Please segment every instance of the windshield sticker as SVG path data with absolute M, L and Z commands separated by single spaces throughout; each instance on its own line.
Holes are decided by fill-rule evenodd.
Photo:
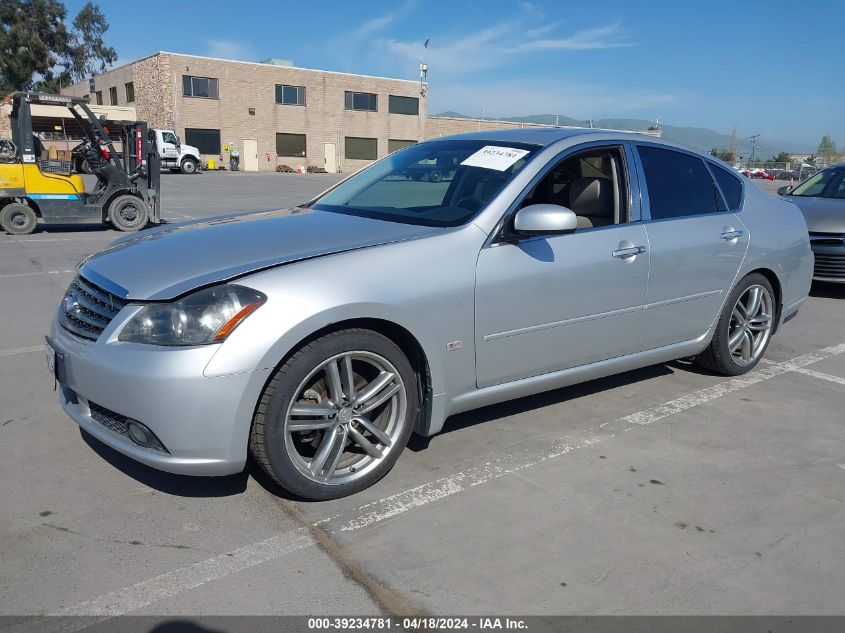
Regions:
M 521 158 L 528 154 L 528 150 L 494 146 L 485 146 L 464 160 L 461 164 L 467 166 L 471 166 L 478 167 L 500 171 L 504 171 L 510 167 Z

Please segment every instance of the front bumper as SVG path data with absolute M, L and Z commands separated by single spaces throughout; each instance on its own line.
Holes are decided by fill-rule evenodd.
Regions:
M 817 281 L 840 283 L 845 283 L 845 236 L 823 236 L 811 235 L 811 245 L 815 259 L 813 279 Z
M 249 431 L 255 406 L 271 369 L 209 377 L 202 373 L 220 345 L 189 348 L 166 348 L 118 342 L 109 335 L 109 329 L 94 343 L 83 341 L 69 334 L 54 320 L 50 338 L 51 345 L 64 356 L 64 382 L 61 397 L 62 408 L 79 426 L 104 443 L 129 457 L 154 468 L 173 473 L 206 476 L 228 475 L 242 471 L 246 461 Z M 144 448 L 102 422 L 102 416 L 92 415 L 99 407 L 141 422 L 158 437 L 167 451 Z

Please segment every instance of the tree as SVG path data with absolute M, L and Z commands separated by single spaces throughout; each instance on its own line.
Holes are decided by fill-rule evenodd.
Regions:
M 836 145 L 829 135 L 824 135 L 821 140 L 817 152 L 819 156 L 825 163 L 830 164 L 836 161 L 839 153 Z
M 777 163 L 786 163 L 792 161 L 791 156 L 788 152 L 782 151 L 777 154 L 778 155 L 773 155 L 769 162 Z
M 56 65 L 60 63 L 67 49 L 70 36 L 64 24 L 66 13 L 65 6 L 56 0 L 4 0 L 0 5 L 0 88 L 5 93 L 17 90 L 27 90 L 32 88 L 36 74 L 45 77 L 51 76 Z
M 17 90 L 37 89 L 57 92 L 61 86 L 82 80 L 94 72 L 101 72 L 117 60 L 116 51 L 104 43 L 103 36 L 109 25 L 98 6 L 89 2 L 79 12 L 69 28 L 65 21 L 67 16 L 66 7 L 58 0 L 3 0 L 0 4 L 0 92 L 7 93 Z
M 807 164 L 809 164 L 815 166 L 818 158 L 819 157 L 815 154 L 811 154 L 803 161 Z
M 733 164 L 735 162 L 736 156 L 735 152 L 730 150 L 725 150 L 717 148 L 713 148 L 710 152 L 711 155 L 727 163 Z

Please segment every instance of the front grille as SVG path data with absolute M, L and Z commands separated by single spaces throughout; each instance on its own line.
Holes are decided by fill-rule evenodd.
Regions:
M 133 441 L 129 433 L 127 426 L 128 418 L 90 401 L 88 403 L 90 412 L 90 416 L 92 420 L 110 431 L 130 441 Z M 153 440 L 147 448 L 161 452 L 169 453 L 161 442 L 152 432 L 148 430 Z
M 124 300 L 77 275 L 75 280 L 71 283 L 62 301 L 60 313 L 60 323 L 63 328 L 77 336 L 94 342 L 126 303 Z
M 815 255 L 814 276 L 828 278 L 841 278 L 845 279 L 845 252 L 840 254 L 822 253 L 817 252 Z

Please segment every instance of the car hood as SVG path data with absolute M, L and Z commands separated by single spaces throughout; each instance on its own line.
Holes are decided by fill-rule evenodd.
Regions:
M 393 242 L 419 238 L 438 233 L 443 229 L 375 220 L 336 213 L 295 208 L 257 213 L 222 216 L 199 221 L 163 226 L 119 239 L 101 251 L 86 258 L 77 268 L 81 275 L 117 295 L 130 300 L 169 300 L 202 286 L 232 279 L 256 271 L 306 259 Z
M 825 233 L 836 233 L 845 234 L 845 199 L 796 196 L 787 196 L 783 198 L 797 205 L 802 212 L 810 232 Z
M 188 154 L 199 155 L 199 151 L 196 147 L 183 144 L 180 147 L 180 154 Z

